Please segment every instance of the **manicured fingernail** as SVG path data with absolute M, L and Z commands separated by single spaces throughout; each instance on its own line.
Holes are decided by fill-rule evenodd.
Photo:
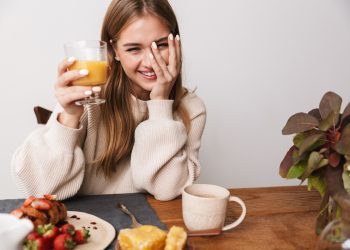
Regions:
M 169 37 L 170 40 L 174 40 L 174 37 L 172 33 L 170 33 L 168 37 Z
M 152 47 L 155 49 L 157 49 L 157 44 L 154 42 L 152 42 Z
M 150 59 L 154 59 L 154 57 L 152 53 L 149 54 Z
M 75 57 L 69 57 L 67 61 L 71 63 L 75 61 Z
M 88 75 L 89 71 L 86 69 L 81 69 L 80 71 L 79 69 L 79 74 L 84 76 L 87 75 Z
M 97 86 L 96 86 L 92 88 L 92 91 L 95 92 L 100 92 L 101 91 L 101 87 Z
M 180 40 L 180 36 L 178 35 L 177 34 L 175 38 L 177 38 L 175 39 L 179 41 Z
M 75 61 L 76 60 L 75 57 L 70 57 L 66 60 L 70 63 L 71 63 Z
M 92 93 L 92 91 L 90 90 L 88 90 L 83 93 L 87 96 L 90 96 Z

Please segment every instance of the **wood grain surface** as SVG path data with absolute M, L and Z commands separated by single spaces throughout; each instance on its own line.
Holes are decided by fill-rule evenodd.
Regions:
M 321 199 L 319 195 L 316 191 L 307 191 L 306 186 L 292 186 L 290 187 L 245 188 L 243 189 L 230 189 L 231 195 L 239 196 L 246 203 L 247 209 L 247 215 L 243 223 L 233 230 L 227 231 L 218 236 L 196 237 L 189 238 L 189 243 L 193 249 L 201 249 L 224 250 L 228 249 L 247 250 L 251 250 L 255 249 L 262 250 L 294 250 L 313 249 L 316 240 L 315 227 L 316 220 L 318 213 Z M 184 226 L 181 208 L 181 198 L 166 202 L 157 201 L 149 195 L 148 200 L 150 204 L 154 209 L 162 222 L 169 227 L 173 225 Z M 226 223 L 230 223 L 240 215 L 241 210 L 239 206 L 231 202 L 228 207 L 227 214 Z

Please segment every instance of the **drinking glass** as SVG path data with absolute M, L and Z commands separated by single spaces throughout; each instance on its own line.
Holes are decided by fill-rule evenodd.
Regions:
M 88 75 L 76 80 L 72 81 L 72 85 L 77 86 L 101 86 L 106 84 L 107 78 L 107 43 L 103 41 L 93 40 L 85 40 L 81 41 L 68 42 L 64 44 L 64 48 L 65 52 L 67 58 L 71 57 L 75 57 L 75 62 L 70 66 L 69 66 L 68 70 L 75 70 L 88 69 Z M 85 98 L 85 99 L 76 101 L 75 104 L 80 106 L 90 104 L 100 104 L 105 103 L 105 100 L 100 97 L 100 92 L 93 92 L 91 96 Z

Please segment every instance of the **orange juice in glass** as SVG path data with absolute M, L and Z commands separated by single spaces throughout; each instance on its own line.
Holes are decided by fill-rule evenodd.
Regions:
M 107 70 L 108 66 L 107 61 L 107 46 L 106 42 L 102 41 L 95 41 L 92 40 L 88 41 L 79 41 L 67 43 L 64 45 L 65 53 L 67 57 L 74 57 L 76 61 L 67 69 L 70 70 L 74 70 L 87 69 L 89 73 L 87 76 L 78 79 L 73 81 L 71 85 L 80 86 L 100 86 L 105 84 L 107 80 Z M 99 92 L 94 92 L 91 96 L 84 99 L 76 102 L 77 105 L 96 104 L 101 104 L 105 102 L 105 100 L 99 97 Z

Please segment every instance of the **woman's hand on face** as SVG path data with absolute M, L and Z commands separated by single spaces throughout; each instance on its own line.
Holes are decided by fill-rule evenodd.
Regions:
M 58 76 L 57 80 L 55 84 L 55 96 L 59 103 L 63 108 L 65 113 L 71 116 L 75 116 L 79 119 L 82 114 L 84 110 L 83 106 L 76 106 L 75 101 L 82 99 L 91 95 L 92 94 L 91 87 L 87 86 L 71 86 L 71 82 L 87 75 L 89 71 L 85 70 L 76 70 L 68 71 L 67 68 L 75 62 L 74 58 L 69 58 L 68 60 L 66 59 L 61 62 L 58 67 Z
M 175 39 L 171 33 L 168 37 L 169 55 L 169 64 L 167 65 L 162 56 L 155 42 L 152 43 L 152 53 L 149 55 L 150 57 L 152 67 L 157 77 L 157 83 L 153 88 L 150 94 L 150 99 L 153 100 L 159 99 L 161 100 L 168 99 L 173 86 L 180 72 L 181 68 L 181 54 L 180 39 L 178 34 Z

